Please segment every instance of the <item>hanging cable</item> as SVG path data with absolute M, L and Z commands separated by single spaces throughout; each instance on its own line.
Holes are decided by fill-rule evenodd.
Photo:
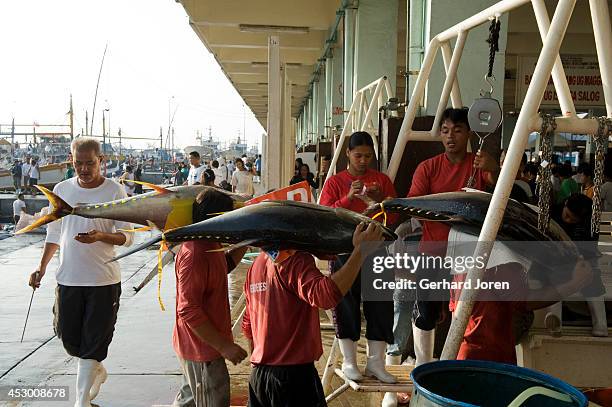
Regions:
M 493 77 L 493 69 L 495 58 L 495 53 L 499 51 L 499 45 L 498 43 L 499 39 L 500 25 L 501 23 L 498 17 L 495 17 L 491 22 L 489 29 L 489 36 L 486 42 L 489 43 L 489 59 L 488 72 L 487 77 Z

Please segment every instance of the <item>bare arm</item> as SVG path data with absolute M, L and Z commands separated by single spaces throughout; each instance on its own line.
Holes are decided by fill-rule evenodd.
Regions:
M 530 290 L 526 306 L 528 310 L 534 310 L 546 307 L 554 304 L 570 296 L 589 284 L 592 279 L 592 268 L 589 262 L 585 260 L 579 260 L 576 264 L 571 280 L 556 286 L 548 286 L 535 290 Z M 556 299 L 547 301 L 536 301 L 543 298 Z
M 101 242 L 114 245 L 120 246 L 125 244 L 127 238 L 123 233 L 119 232 L 111 233 L 103 232 L 95 230 L 92 230 L 85 234 L 78 234 L 74 239 L 82 243 L 88 244 L 96 242 Z
M 353 241 L 354 249 L 346 263 L 336 272 L 331 275 L 331 278 L 338 287 L 343 296 L 346 294 L 353 284 L 361 268 L 363 258 L 367 257 L 367 253 L 363 254 L 362 243 L 368 242 L 373 243 L 382 240 L 382 229 L 376 223 L 372 222 L 367 227 L 362 223 L 358 225 L 353 236 Z
M 226 253 L 226 258 L 227 258 L 232 262 L 230 263 L 234 266 L 232 269 L 228 269 L 228 273 L 229 273 L 235 269 L 242 259 L 248 249 L 248 246 L 244 246 L 246 247 L 242 247 L 231 250 L 230 251 Z

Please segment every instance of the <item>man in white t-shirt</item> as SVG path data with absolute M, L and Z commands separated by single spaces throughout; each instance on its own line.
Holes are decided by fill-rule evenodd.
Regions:
M 250 196 L 254 194 L 253 178 L 253 174 L 247 170 L 241 158 L 237 158 L 236 161 L 236 171 L 232 174 L 231 184 L 233 188 L 233 192 Z
M 21 192 L 13 203 L 13 216 L 15 224 L 16 226 L 21 216 L 21 213 L 26 211 L 26 204 L 24 200 L 24 196 Z
M 229 172 L 226 166 L 225 167 L 222 157 L 218 160 L 213 160 L 211 164 L 212 165 L 212 169 L 215 175 L 215 182 L 214 180 L 215 185 L 219 187 L 223 187 L 227 183 Z M 220 160 L 224 164 L 220 165 Z
M 192 151 L 189 155 L 189 160 L 191 165 L 187 179 L 183 185 L 193 185 L 202 183 L 202 173 L 206 170 L 205 166 L 201 165 L 201 161 L 200 154 L 196 151 Z
M 31 168 L 30 159 L 31 158 L 27 157 L 24 162 L 22 166 L 22 170 L 23 180 L 24 190 L 26 194 L 29 189 L 29 184 L 30 174 Z
M 39 266 L 30 276 L 29 285 L 35 288 L 39 287 L 49 262 L 60 246 L 59 266 L 56 272 L 57 287 L 54 311 L 54 328 L 68 354 L 78 358 L 78 364 L 75 407 L 92 407 L 91 400 L 97 396 L 100 386 L 106 379 L 106 371 L 101 363 L 107 356 L 115 325 L 121 292 L 121 275 L 118 263 L 107 263 L 115 254 L 114 246 L 132 244 L 132 234 L 118 231 L 122 229 L 131 229 L 131 224 L 107 219 L 91 219 L 70 215 L 48 224 L 46 241 Z M 71 147 L 76 176 L 55 185 L 54 192 L 70 205 L 85 203 L 95 203 L 126 198 L 124 187 L 112 180 L 103 177 L 100 172 L 101 155 L 100 144 L 96 139 L 80 137 L 73 141 Z
M 128 164 L 124 173 L 120 178 L 122 180 L 127 196 L 130 197 L 134 195 L 135 189 L 135 183 L 130 181 L 135 181 L 135 178 L 132 167 Z

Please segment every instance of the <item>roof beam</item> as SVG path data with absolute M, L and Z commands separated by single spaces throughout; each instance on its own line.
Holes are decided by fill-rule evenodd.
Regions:
M 329 29 L 335 18 L 335 13 L 340 5 L 340 0 L 252 0 L 248 1 L 240 0 L 224 0 L 222 5 L 216 2 L 201 0 L 180 0 L 191 20 L 198 25 L 236 25 L 243 24 L 273 26 L 291 26 L 325 30 Z

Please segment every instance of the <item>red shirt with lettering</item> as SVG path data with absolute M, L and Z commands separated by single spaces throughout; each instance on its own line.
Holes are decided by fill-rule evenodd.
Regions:
M 438 193 L 459 191 L 465 187 L 472 173 L 475 155 L 468 152 L 461 163 L 452 163 L 447 157 L 445 152 L 420 163 L 417 167 L 414 174 L 408 197 L 414 197 Z M 435 245 L 434 253 L 425 249 L 423 242 L 440 242 L 447 241 L 450 227 L 443 222 L 433 222 L 423 221 L 423 236 L 421 242 L 420 250 L 433 255 L 444 255 L 446 250 L 446 244 Z M 479 169 L 475 173 L 474 189 L 484 190 L 486 185 L 488 173 Z
M 294 365 L 311 363 L 319 359 L 323 352 L 320 333 L 319 308 L 330 309 L 336 306 L 342 298 L 342 294 L 331 278 L 325 276 L 317 269 L 312 255 L 304 252 L 298 252 L 276 265 L 263 251 L 256 259 L 247 273 L 244 288 L 246 300 L 246 309 L 242 323 L 242 328 L 245 336 L 253 341 L 254 348 L 251 357 L 252 364 L 273 365 Z
M 188 241 L 183 243 L 177 256 L 175 265 L 176 279 L 176 321 L 173 333 L 173 346 L 177 354 L 182 358 L 187 360 L 203 362 L 211 361 L 222 356 L 217 351 L 199 338 L 192 330 L 208 320 L 227 340 L 232 340 L 230 311 L 228 295 L 228 283 L 227 279 L 228 269 L 225 253 L 221 252 L 209 252 L 210 250 L 221 249 L 221 244 L 201 241 Z
M 361 176 L 354 176 L 345 170 L 329 178 L 325 184 L 322 191 L 319 203 L 322 205 L 336 208 L 339 207 L 351 210 L 358 213 L 362 213 L 367 208 L 367 204 L 362 200 L 355 196 L 351 201 L 347 197 L 351 185 L 353 181 L 360 180 L 363 184 L 377 183 L 382 190 L 384 198 L 391 197 L 396 197 L 396 192 L 393 184 L 387 175 L 372 169 L 367 169 L 366 173 Z

